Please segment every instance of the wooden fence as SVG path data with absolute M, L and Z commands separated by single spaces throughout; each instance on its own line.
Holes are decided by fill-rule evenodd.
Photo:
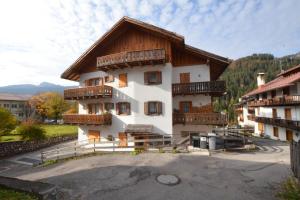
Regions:
M 299 142 L 292 141 L 290 144 L 290 158 L 291 168 L 295 176 L 296 177 L 297 177 L 300 182 L 300 142 L 298 141 Z
M 122 144 L 122 142 L 118 141 L 99 141 L 99 139 L 92 139 L 75 142 L 71 145 L 50 150 L 41 152 L 41 158 L 42 162 L 49 160 L 57 160 L 70 157 L 75 157 L 86 154 L 96 152 L 113 152 L 132 151 L 135 149 L 142 149 L 146 150 L 152 148 L 158 149 L 165 147 L 170 147 L 172 142 L 172 138 L 168 136 L 162 136 L 158 138 L 155 136 L 146 136 L 149 138 L 141 139 L 136 139 L 132 138 L 127 140 L 127 145 Z

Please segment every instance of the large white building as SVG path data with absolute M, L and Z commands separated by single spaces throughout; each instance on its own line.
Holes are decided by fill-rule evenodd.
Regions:
M 254 127 L 254 134 L 258 136 L 268 136 L 273 139 L 278 139 L 284 141 L 297 141 L 300 139 L 299 135 L 300 129 L 300 65 L 299 65 L 277 75 L 275 79 L 267 83 L 265 83 L 264 73 L 258 73 L 257 80 L 258 87 L 252 91 L 244 95 L 238 105 L 236 110 L 238 114 L 238 122 L 242 127 L 249 126 Z
M 167 135 L 172 137 L 176 143 L 191 135 L 206 134 L 211 131 L 213 127 L 226 125 L 227 117 L 212 111 L 212 98 L 223 95 L 225 91 L 225 83 L 217 80 L 229 64 L 229 59 L 186 45 L 182 36 L 140 21 L 125 17 L 118 22 L 81 56 L 62 74 L 62 78 L 79 82 L 79 88 L 67 89 L 64 93 L 65 99 L 79 100 L 79 113 L 72 115 L 64 115 L 64 123 L 79 124 L 78 135 L 78 141 L 84 141 L 90 139 L 96 139 L 101 141 L 114 140 L 120 141 L 120 145 L 125 146 L 129 145 L 127 141 L 128 137 L 146 137 L 150 135 Z

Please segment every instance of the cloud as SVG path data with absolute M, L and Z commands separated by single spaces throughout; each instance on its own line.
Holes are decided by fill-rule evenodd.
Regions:
M 27 83 L 37 83 L 45 81 L 68 85 L 75 83 L 60 79 L 60 74 L 69 66 L 90 46 L 116 22 L 125 15 L 145 21 L 185 36 L 186 43 L 199 48 L 232 58 L 236 58 L 254 53 L 266 52 L 280 56 L 300 51 L 300 20 L 300 0 L 271 0 L 267 1 L 259 0 L 201 0 L 197 1 L 183 0 L 172 1 L 166 0 L 88 0 L 84 1 L 70 0 L 29 0 L 25 1 L 9 0 L 2 0 L 0 4 L 0 85 Z

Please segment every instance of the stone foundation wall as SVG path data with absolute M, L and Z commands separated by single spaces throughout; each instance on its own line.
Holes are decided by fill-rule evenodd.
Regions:
M 77 139 L 77 135 L 75 136 L 63 136 L 50 138 L 45 140 L 37 141 L 24 141 L 6 142 L 0 143 L 0 158 L 8 157 L 11 156 L 22 153 L 34 151 L 43 148 L 48 147 L 53 145 L 58 144 L 63 142 L 72 140 Z

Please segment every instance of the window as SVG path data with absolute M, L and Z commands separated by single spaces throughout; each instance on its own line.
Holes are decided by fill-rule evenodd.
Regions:
M 94 86 L 103 85 L 103 78 L 94 78 L 86 80 L 85 81 L 85 86 Z
M 110 112 L 113 108 L 114 110 L 114 103 L 105 103 L 104 106 L 104 108 L 106 112 Z
M 11 108 L 17 108 L 17 104 L 13 104 L 12 103 Z
M 10 107 L 9 104 L 4 104 L 4 108 L 9 108 Z
M 119 74 L 119 87 L 127 87 L 127 74 Z
M 162 82 L 162 76 L 160 71 L 153 71 L 149 72 L 145 72 L 144 75 L 144 82 L 146 85 L 150 85 L 161 84 Z
M 109 75 L 104 77 L 105 83 L 114 82 L 114 76 L 113 75 Z
M 120 102 L 116 104 L 116 110 L 118 115 L 130 115 L 130 103 L 126 102 Z
M 274 137 L 278 137 L 278 127 L 273 127 L 273 135 Z
M 190 83 L 190 73 L 180 73 L 180 83 Z
M 24 108 L 24 104 L 19 104 L 19 108 Z
M 183 101 L 185 102 L 180 102 L 180 106 L 179 104 L 180 108 L 180 112 L 183 113 L 187 113 L 191 112 L 192 104 L 192 102 L 190 101 Z
M 88 114 L 101 114 L 99 113 L 103 111 L 103 104 L 101 103 L 97 103 L 99 104 L 88 104 Z
M 148 101 L 150 102 L 145 102 L 144 105 L 144 111 L 145 115 L 158 115 L 162 114 L 162 102 L 156 101 Z
M 272 90 L 271 92 L 271 96 L 272 98 L 276 97 L 276 90 Z

